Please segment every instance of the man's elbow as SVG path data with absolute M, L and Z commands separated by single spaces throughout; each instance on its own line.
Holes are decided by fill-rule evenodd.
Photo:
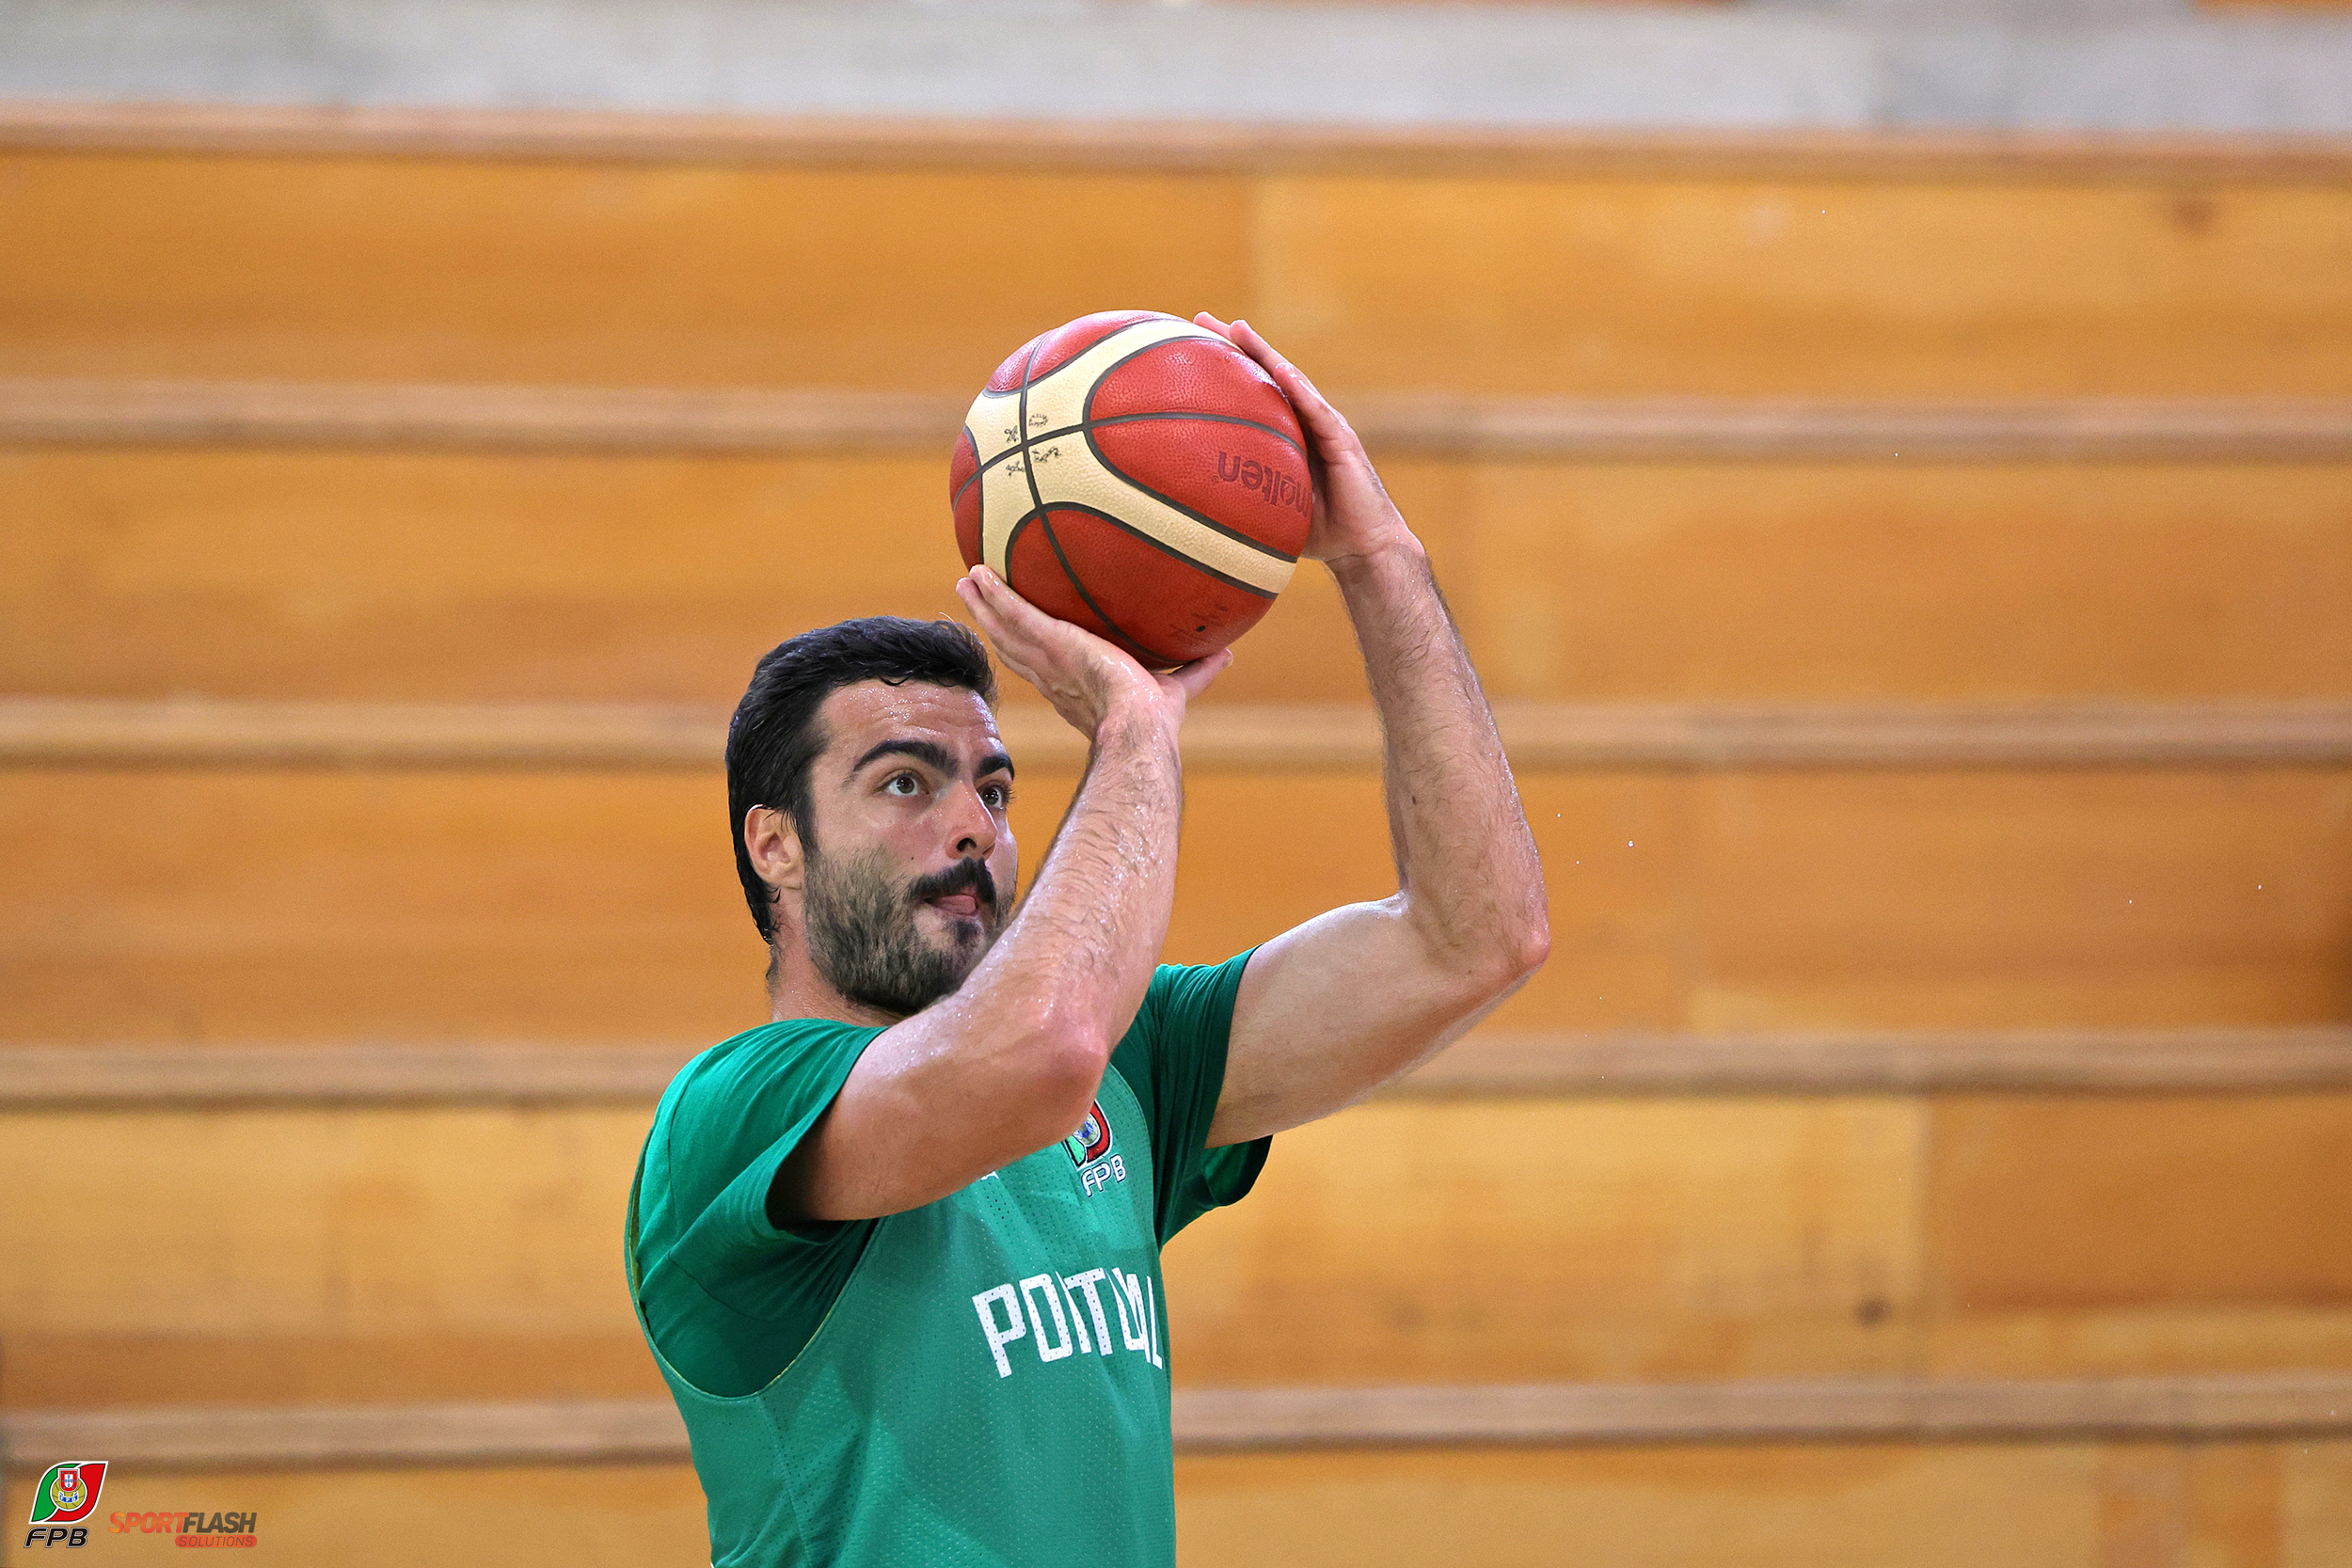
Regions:
M 1028 1062 L 1026 1103 L 1036 1112 L 1037 1148 L 1066 1137 L 1085 1119 L 1099 1090 L 1115 1043 L 1089 1030 L 1047 1031 L 1032 1043 Z
M 1532 976 L 1548 959 L 1551 951 L 1551 938 L 1548 916 L 1539 912 L 1518 932 L 1510 952 L 1510 983 L 1515 987 Z
M 1549 958 L 1550 937 L 1548 920 L 1539 910 L 1524 920 L 1498 922 L 1484 931 L 1433 943 L 1433 966 L 1460 1007 L 1477 1010 L 1491 1006 L 1521 986 Z
M 1534 974 L 1549 957 L 1551 942 L 1548 918 L 1540 912 L 1497 934 L 1487 946 L 1487 961 L 1482 975 L 1490 994 L 1498 996 L 1515 990 Z

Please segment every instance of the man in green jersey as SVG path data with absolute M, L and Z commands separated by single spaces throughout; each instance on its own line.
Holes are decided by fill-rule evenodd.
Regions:
M 1274 1133 L 1337 1110 L 1462 1033 L 1543 961 L 1549 940 L 1540 868 L 1487 707 L 1426 562 L 1345 420 L 1252 330 L 1202 316 L 1272 373 L 1299 412 L 1324 476 L 1306 553 L 1329 566 L 1352 618 L 1382 722 L 1396 894 L 1333 911 L 1215 967 L 1154 967 L 1169 921 L 1181 803 L 1178 724 L 1229 655 L 1155 674 L 1106 641 L 1033 609 L 981 567 L 957 589 L 1001 657 L 1092 742 L 1087 772 L 1026 897 L 1013 910 L 1017 860 L 1006 816 L 1014 768 L 996 734 L 987 653 L 963 627 L 879 617 L 804 633 L 763 658 L 728 733 L 729 813 L 738 869 L 771 957 L 772 1022 L 715 1046 L 684 1069 L 662 1100 L 631 1191 L 627 1266 L 642 1323 L 689 1427 L 719 1567 L 1166 1568 L 1173 1562 L 1172 1465 L 1160 1247 L 1193 1217 L 1247 1193 Z M 1302 788 L 1297 832 L 1315 832 L 1312 792 Z

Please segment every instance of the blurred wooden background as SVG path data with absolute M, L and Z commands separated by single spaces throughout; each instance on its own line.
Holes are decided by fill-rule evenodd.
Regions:
M 2352 1554 L 2352 156 L 2247 144 L 1071 134 L 491 117 L 0 111 L 0 1378 L 13 1510 L 65 1447 L 117 1459 L 103 1508 L 256 1508 L 282 1561 L 700 1562 L 700 1505 L 619 1281 L 621 1203 L 658 1085 L 688 1053 L 762 1019 L 758 951 L 732 876 L 716 735 L 758 653 L 813 623 L 952 608 L 945 461 L 961 403 L 1013 345 L 1083 310 L 1134 307 L 1246 315 L 1364 420 L 1508 719 L 1552 892 L 1556 957 L 1483 1034 L 1413 1085 L 1279 1141 L 1257 1195 L 1183 1237 L 1168 1257 L 1187 1563 L 1976 1564 L 2305 1568 Z M 1308 568 L 1199 714 L 1172 960 L 1213 960 L 1390 881 L 1359 677 L 1336 596 Z M 1040 851 L 1075 777 L 1069 745 L 1015 692 L 1023 842 Z

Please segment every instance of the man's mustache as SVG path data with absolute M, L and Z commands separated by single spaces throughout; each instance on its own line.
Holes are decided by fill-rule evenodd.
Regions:
M 909 885 L 908 895 L 910 903 L 919 904 L 961 893 L 971 892 L 993 910 L 997 904 L 997 895 L 993 877 L 983 861 L 962 858 L 945 870 L 918 878 Z

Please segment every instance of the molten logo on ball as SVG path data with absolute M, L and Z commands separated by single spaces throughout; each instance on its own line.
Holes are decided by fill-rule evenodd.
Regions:
M 1303 515 L 1311 517 L 1311 490 L 1295 482 L 1288 474 L 1221 450 L 1217 459 L 1217 476 L 1220 481 L 1239 484 L 1244 488 L 1261 491 L 1267 501 L 1297 510 Z

